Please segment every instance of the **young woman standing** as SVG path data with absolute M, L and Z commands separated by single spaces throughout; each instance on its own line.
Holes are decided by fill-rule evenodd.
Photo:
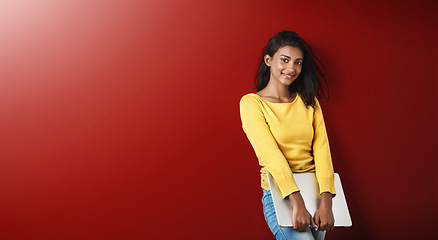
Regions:
M 326 80 L 316 64 L 310 48 L 297 33 L 290 31 L 283 31 L 273 36 L 263 50 L 256 80 L 257 94 L 251 93 L 243 96 L 240 102 L 240 111 L 243 129 L 255 151 L 261 166 L 261 184 L 263 191 L 262 199 L 265 218 L 276 239 L 324 239 L 326 231 L 332 229 L 334 224 L 332 209 L 332 198 L 335 194 L 334 181 L 334 174 L 327 135 L 321 109 L 317 97 L 321 98 L 325 96 L 320 86 L 320 78 Z M 321 196 L 321 203 L 319 209 L 315 212 L 313 217 L 307 210 L 302 197 L 291 172 L 316 172 Z M 282 227 L 278 225 L 266 174 L 268 172 L 274 177 L 284 198 L 289 198 L 293 205 L 293 227 Z

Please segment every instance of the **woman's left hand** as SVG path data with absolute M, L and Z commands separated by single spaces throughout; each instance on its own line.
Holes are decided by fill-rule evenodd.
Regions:
M 319 209 L 315 212 L 314 216 L 314 220 L 317 226 L 318 226 L 317 230 L 321 231 L 333 229 L 334 225 L 334 218 L 332 210 L 332 196 L 329 192 L 325 192 L 321 194 L 321 203 Z

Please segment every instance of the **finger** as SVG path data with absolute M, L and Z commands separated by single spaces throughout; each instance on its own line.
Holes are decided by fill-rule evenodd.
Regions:
M 328 227 L 328 225 L 326 221 L 321 221 L 321 226 L 320 224 L 321 229 L 319 230 L 323 231 L 327 231 Z
M 328 230 L 332 230 L 334 227 L 334 223 L 332 222 L 331 221 L 327 229 Z
M 318 226 L 316 224 L 314 219 L 312 217 L 311 219 L 311 225 L 317 230 L 318 230 Z
M 313 218 L 313 222 L 316 224 L 314 226 L 316 230 L 318 227 L 319 212 L 317 211 L 316 210 L 314 217 Z
M 293 216 L 292 219 L 292 225 L 293 229 L 295 229 L 296 231 L 297 227 L 297 220 L 295 216 Z
M 327 230 L 332 230 L 334 228 L 334 224 L 333 222 L 330 226 L 331 227 Z
M 298 231 L 301 232 L 303 231 L 303 223 L 300 221 L 298 224 Z
M 329 227 L 328 223 L 324 221 L 324 222 L 321 223 L 321 228 L 323 231 L 327 231 Z
M 308 221 L 305 221 L 303 228 L 303 232 L 306 231 L 308 230 L 306 229 L 308 229 L 310 224 L 310 220 L 306 220 Z
M 297 218 L 294 224 L 294 229 L 298 231 L 300 231 L 301 225 L 300 227 L 300 222 Z
M 305 223 L 306 222 L 302 221 L 300 227 L 300 232 L 306 231 L 305 230 Z
M 321 220 L 320 222 L 320 216 L 318 215 L 316 215 L 314 220 L 316 225 L 316 229 L 322 231 L 320 228 L 320 224 Z
M 306 223 L 303 219 L 303 221 L 301 221 L 300 230 L 300 232 L 302 232 L 306 231 Z

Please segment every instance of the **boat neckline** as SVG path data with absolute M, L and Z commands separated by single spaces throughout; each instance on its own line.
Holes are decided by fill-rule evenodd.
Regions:
M 298 92 L 297 94 L 294 99 L 294 100 L 290 102 L 286 102 L 278 103 L 272 102 L 267 100 L 255 93 L 249 93 L 255 95 L 259 98 L 265 102 L 272 104 L 286 105 L 291 104 L 295 102 L 296 102 L 299 97 L 299 96 Z

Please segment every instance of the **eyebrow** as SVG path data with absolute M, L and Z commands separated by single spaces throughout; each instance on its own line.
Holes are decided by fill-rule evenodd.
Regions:
M 282 56 L 292 59 L 291 58 L 291 57 L 283 54 L 279 55 Z M 303 60 L 303 58 L 298 58 L 295 60 Z

